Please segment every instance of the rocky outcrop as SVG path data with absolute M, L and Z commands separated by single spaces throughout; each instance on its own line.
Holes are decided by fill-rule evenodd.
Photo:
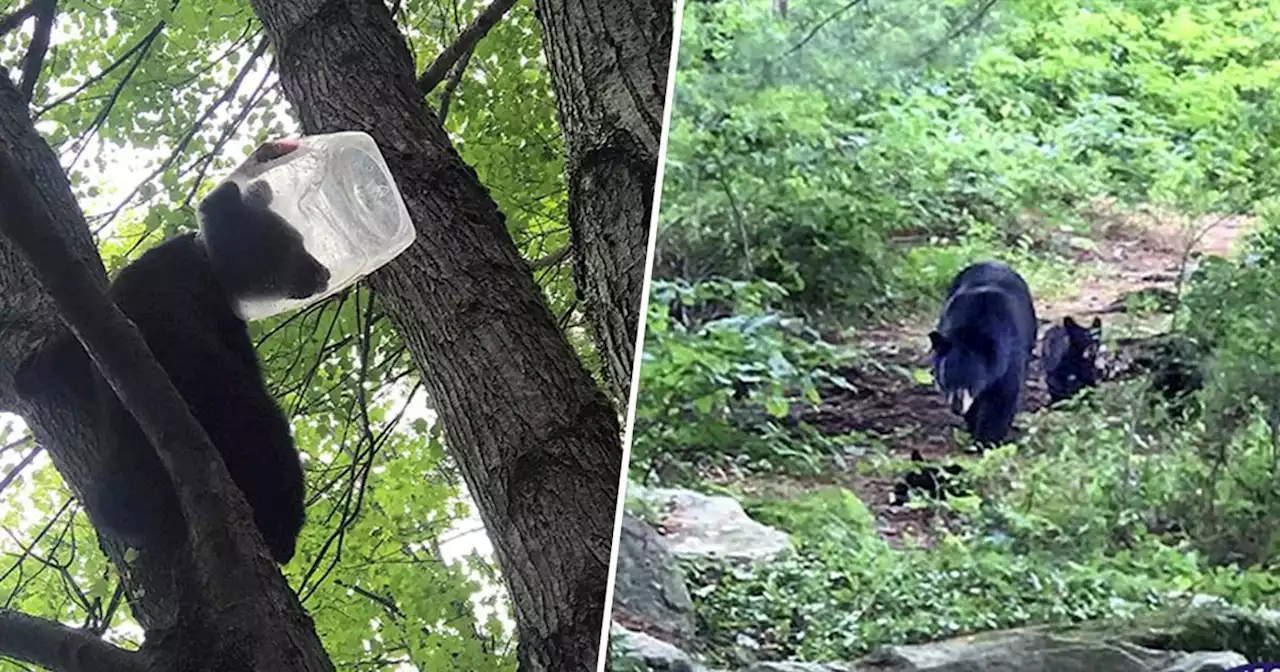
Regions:
M 629 496 L 633 494 L 648 506 L 661 512 L 659 525 L 668 547 L 677 557 L 717 558 L 733 561 L 757 562 L 770 560 L 791 549 L 790 538 L 786 533 L 754 521 L 743 510 L 740 504 L 730 497 L 705 495 L 697 492 L 675 489 L 644 489 L 631 486 L 628 491 Z

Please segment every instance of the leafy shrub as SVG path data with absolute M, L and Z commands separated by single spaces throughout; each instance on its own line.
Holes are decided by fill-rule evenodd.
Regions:
M 758 660 L 849 660 L 879 645 L 928 641 L 968 633 L 1040 624 L 1064 624 L 1112 618 L 1128 619 L 1145 614 L 1190 591 L 1220 595 L 1241 604 L 1252 604 L 1280 590 L 1280 579 L 1265 571 L 1214 570 L 1193 553 L 1151 542 L 1136 550 L 1107 554 L 1080 549 L 1073 553 L 1035 551 L 1011 554 L 1008 548 L 980 535 L 945 538 L 935 549 L 895 550 L 880 538 L 849 494 L 830 489 L 789 501 L 749 507 L 793 533 L 798 549 L 788 557 L 751 568 L 727 567 L 715 562 L 691 562 L 685 567 L 695 598 L 701 636 L 710 643 L 712 661 L 731 666 Z
M 667 466 L 746 461 L 764 468 L 790 463 L 815 469 L 819 455 L 803 442 L 804 432 L 786 431 L 778 424 L 789 415 L 792 403 L 816 403 L 820 384 L 841 385 L 844 379 L 831 373 L 852 356 L 822 341 L 798 319 L 784 317 L 770 307 L 784 297 L 786 292 L 774 283 L 713 281 L 695 285 L 654 281 L 649 307 L 631 458 L 632 473 L 640 479 Z M 671 309 L 674 304 L 694 310 L 709 303 L 727 306 L 729 315 L 690 326 L 672 318 Z

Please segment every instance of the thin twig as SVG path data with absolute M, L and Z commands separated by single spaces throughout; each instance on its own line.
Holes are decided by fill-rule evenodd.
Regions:
M 809 41 L 813 39 L 822 28 L 858 5 L 863 4 L 867 0 L 853 0 L 821 20 L 798 42 L 781 55 L 778 59 L 786 58 L 806 45 Z
M 947 44 L 976 26 L 990 11 L 998 0 L 985 0 L 975 13 L 964 23 L 950 31 L 945 37 L 908 62 L 914 65 L 930 59 Z
M 532 270 L 538 270 L 558 265 L 570 257 L 572 253 L 572 245 L 568 245 L 556 251 L 530 263 Z

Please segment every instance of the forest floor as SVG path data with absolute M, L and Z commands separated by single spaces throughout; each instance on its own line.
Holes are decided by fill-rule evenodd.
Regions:
M 1116 308 L 1125 296 L 1145 289 L 1175 290 L 1186 258 L 1195 259 L 1203 255 L 1227 256 L 1253 222 L 1243 216 L 1217 216 L 1188 221 L 1165 215 L 1115 215 L 1100 207 L 1093 218 L 1092 250 L 1078 250 L 1073 285 L 1045 297 L 1035 297 L 1041 332 L 1068 315 L 1085 325 L 1096 316 L 1103 318 L 1104 343 L 1115 333 L 1143 330 L 1167 325 L 1167 314 L 1162 322 L 1128 315 Z M 963 434 L 961 420 L 951 414 L 931 384 L 920 384 L 908 372 L 929 367 L 927 334 L 937 316 L 922 315 L 902 323 L 858 332 L 854 337 L 879 366 L 841 371 L 856 390 L 833 389 L 825 392 L 821 404 L 800 414 L 800 418 L 829 436 L 858 432 L 875 436 L 890 456 L 907 461 L 915 449 L 926 459 L 960 463 L 966 458 L 954 440 Z M 770 499 L 788 498 L 804 491 L 833 486 L 852 490 L 875 515 L 882 537 L 897 547 L 910 542 L 932 548 L 943 521 L 936 508 L 890 507 L 889 497 L 898 474 L 876 474 L 874 469 L 859 469 L 856 457 L 841 469 L 833 469 L 817 476 L 782 478 L 771 476 L 734 484 L 748 494 Z M 1048 403 L 1039 360 L 1033 361 L 1023 406 L 1014 427 L 1014 438 L 1027 427 L 1030 416 Z

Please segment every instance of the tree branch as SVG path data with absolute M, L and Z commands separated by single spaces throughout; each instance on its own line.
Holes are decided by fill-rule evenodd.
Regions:
M 816 24 L 812 28 L 799 42 L 790 48 L 775 60 L 780 60 L 785 58 L 804 47 L 821 29 L 856 6 L 867 0 L 852 0 L 831 14 L 825 17 Z
M 947 44 L 972 29 L 987 16 L 998 0 L 984 0 L 975 13 L 964 23 L 952 30 L 943 38 L 910 61 L 913 66 L 930 59 Z
M 456 41 L 439 54 L 435 60 L 417 80 L 423 95 L 428 94 L 443 81 L 450 69 L 466 54 L 473 50 L 475 45 L 480 41 L 518 0 L 496 0 L 467 28 L 459 35 Z
M 571 256 L 573 250 L 572 245 L 567 245 L 557 251 L 531 262 L 531 270 L 538 270 L 558 265 Z
M 437 116 L 438 123 L 443 127 L 447 118 L 448 110 L 452 96 L 456 90 L 460 83 L 463 75 L 471 57 L 474 53 L 474 49 L 468 49 L 457 62 L 442 93 Z
M 113 71 L 121 66 L 140 50 L 149 49 L 151 44 L 157 39 L 165 26 L 165 22 L 160 21 L 145 36 L 114 61 L 99 72 L 90 76 L 78 86 L 36 111 L 33 118 L 38 118 L 53 108 L 73 98 L 91 86 L 102 80 Z
M 57 0 L 37 0 L 31 4 L 36 6 L 35 14 L 36 23 L 32 38 L 25 56 L 23 69 L 19 89 L 24 100 L 29 104 L 32 100 L 50 42 L 51 30 L 56 16 Z
M 0 655 L 60 672 L 143 672 L 146 668 L 144 655 L 118 648 L 84 630 L 73 628 L 51 621 L 8 610 L 0 610 Z
M 0 18 L 0 37 L 2 37 L 18 27 L 27 19 L 34 15 L 40 7 L 42 0 L 34 0 L 34 1 L 2 18 Z

